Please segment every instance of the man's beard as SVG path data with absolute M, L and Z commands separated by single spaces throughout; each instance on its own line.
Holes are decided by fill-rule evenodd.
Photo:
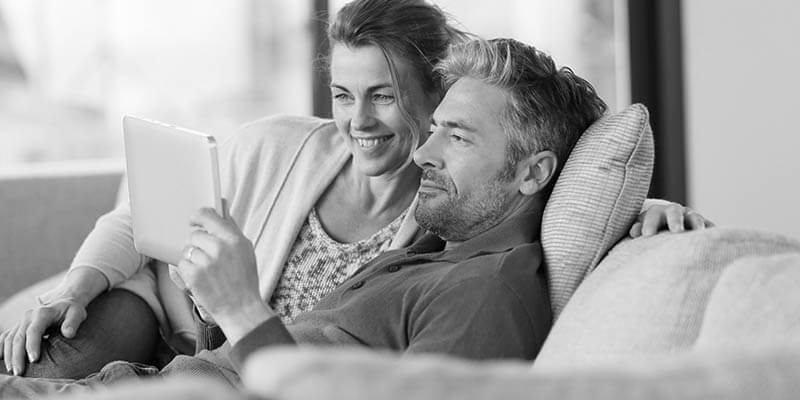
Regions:
M 432 182 L 437 186 L 445 189 L 447 193 L 440 193 L 434 197 L 425 193 L 420 193 L 418 206 L 415 211 L 415 217 L 418 224 L 425 229 L 447 241 L 464 241 L 472 238 L 488 230 L 497 224 L 505 212 L 512 194 L 503 188 L 503 184 L 508 181 L 507 174 L 504 170 L 490 181 L 463 194 L 457 194 L 452 180 L 446 177 L 437 175 L 432 169 L 423 171 L 422 180 Z M 447 197 L 444 201 L 438 200 L 442 195 Z M 435 200 L 441 201 L 437 205 L 432 204 Z

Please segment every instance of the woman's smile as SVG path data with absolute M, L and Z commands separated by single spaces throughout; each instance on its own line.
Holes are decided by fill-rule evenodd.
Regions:
M 359 136 L 351 135 L 351 136 L 361 149 L 367 150 L 371 150 L 379 145 L 388 142 L 396 135 L 392 134 L 387 135 L 375 136 Z

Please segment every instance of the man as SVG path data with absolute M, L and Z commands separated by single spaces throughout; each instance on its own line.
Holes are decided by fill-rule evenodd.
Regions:
M 551 317 L 538 237 L 541 215 L 558 172 L 581 133 L 604 113 L 605 105 L 590 84 L 567 69 L 557 70 L 550 57 L 514 40 L 474 41 L 456 48 L 439 68 L 450 88 L 434 114 L 431 137 L 415 152 L 415 162 L 423 169 L 416 220 L 430 233 L 407 249 L 384 253 L 289 326 L 285 326 L 263 302 L 254 286 L 233 300 L 227 295 L 255 281 L 253 272 L 236 274 L 218 268 L 229 263 L 201 265 L 184 262 L 178 270 L 200 303 L 214 317 L 232 345 L 231 357 L 239 365 L 250 353 L 263 346 L 301 342 L 363 345 L 412 352 L 440 352 L 478 359 L 509 357 L 534 359 L 550 327 Z M 209 209 L 194 222 L 212 236 L 224 238 L 236 231 Z
M 247 239 L 237 233 L 233 221 L 206 209 L 195 218 L 194 224 L 207 233 L 203 240 L 220 249 L 213 259 L 181 262 L 177 270 L 201 307 L 217 322 L 231 346 L 230 358 L 236 370 L 249 354 L 265 346 L 299 343 L 320 344 L 353 344 L 411 352 L 439 352 L 476 359 L 535 357 L 550 328 L 551 316 L 538 238 L 542 212 L 563 163 L 582 132 L 607 109 L 590 84 L 567 69 L 557 69 L 550 57 L 515 40 L 502 39 L 487 41 L 476 40 L 457 46 L 439 68 L 450 89 L 434 114 L 430 139 L 416 151 L 414 160 L 423 170 L 416 219 L 430 233 L 408 248 L 385 253 L 369 263 L 292 324 L 285 327 L 259 296 L 255 268 L 233 270 L 225 265 L 249 265 L 228 261 L 245 253 L 236 251 L 237 246 L 247 246 Z M 24 396 L 71 389 L 72 384 L 53 380 L 0 377 L 0 395 Z M 199 357 L 179 357 L 164 370 L 166 374 L 188 368 L 216 374 L 212 362 L 224 364 L 218 353 L 202 352 Z M 102 384 L 108 381 L 154 372 L 115 362 L 92 378 L 76 382 L 76 386 Z M 217 375 L 236 381 L 234 372 L 221 366 Z

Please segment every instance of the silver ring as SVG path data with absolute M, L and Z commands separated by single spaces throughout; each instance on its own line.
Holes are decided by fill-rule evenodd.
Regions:
M 186 260 L 191 261 L 191 258 L 193 254 L 193 251 L 197 248 L 194 246 L 190 246 L 188 250 L 186 251 L 185 258 Z

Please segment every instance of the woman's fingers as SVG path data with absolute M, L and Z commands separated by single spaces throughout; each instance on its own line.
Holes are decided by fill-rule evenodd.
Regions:
M 20 376 L 24 372 L 26 365 L 26 357 L 27 353 L 25 347 L 27 326 L 19 326 L 16 331 L 12 343 L 12 347 L 11 364 L 14 375 Z
M 13 339 L 17 330 L 18 326 L 15 327 L 7 331 L 6 331 L 3 343 L 4 353 L 4 362 L 6 371 L 13 373 L 12 363 L 13 349 L 12 350 L 13 343 Z
M 40 308 L 35 311 L 31 321 L 26 330 L 26 340 L 25 347 L 30 363 L 38 360 L 41 347 L 42 336 L 43 336 L 47 328 L 55 322 L 52 315 L 52 310 L 48 308 Z
M 75 305 L 70 305 L 65 314 L 63 323 L 61 325 L 61 333 L 66 338 L 73 338 L 76 334 L 79 327 L 86 318 L 87 314 L 85 308 Z

